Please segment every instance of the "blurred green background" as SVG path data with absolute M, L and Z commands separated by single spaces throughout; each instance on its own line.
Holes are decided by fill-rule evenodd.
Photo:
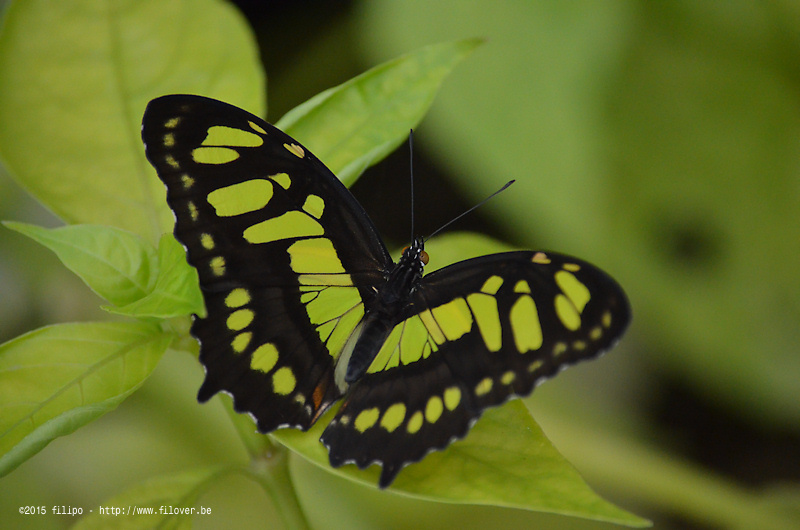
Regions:
M 739 528 L 800 526 L 800 162 L 800 4 L 792 0 L 703 2 L 597 1 L 257 1 L 236 1 L 257 37 L 267 74 L 270 121 L 322 90 L 342 82 L 376 64 L 429 43 L 479 36 L 488 40 L 447 79 L 428 116 L 414 134 L 418 233 L 430 232 L 513 177 L 518 183 L 456 226 L 459 230 L 478 230 L 523 248 L 549 249 L 580 256 L 610 272 L 628 292 L 634 312 L 633 326 L 618 348 L 596 362 L 574 367 L 540 388 L 525 402 L 554 444 L 602 496 L 655 522 L 656 528 Z M 0 482 L 0 517 L 29 528 L 62 528 L 74 522 L 67 516 L 16 517 L 21 505 L 95 506 L 132 483 L 168 471 L 244 458 L 244 452 L 218 402 L 199 407 L 193 399 L 202 377 L 201 367 L 190 357 L 169 352 L 146 385 L 113 413 L 54 443 Z M 452 506 L 403 498 L 347 482 L 294 457 L 292 471 L 311 524 L 319 528 L 403 528 L 411 524 L 427 528 L 523 527 L 597 529 L 612 525 L 500 508 Z M 0 341 L 45 324 L 104 318 L 98 300 L 46 250 L 3 228 L 0 237 Z M 367 172 L 352 189 L 391 244 L 405 245 L 409 227 L 407 197 L 408 154 L 403 148 Z M 200 499 L 222 519 L 195 518 L 196 528 L 217 527 L 221 521 L 272 527 L 276 512 L 254 484 L 232 478 Z M 51 226 L 59 223 L 4 174 L 0 175 L 0 217 Z

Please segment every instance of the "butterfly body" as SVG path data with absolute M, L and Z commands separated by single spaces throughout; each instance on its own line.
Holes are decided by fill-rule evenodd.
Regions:
M 421 280 L 427 256 L 424 252 L 422 239 L 417 239 L 412 246 L 406 248 L 399 261 L 393 268 L 384 284 L 377 288 L 374 301 L 365 311 L 365 315 L 343 350 L 343 355 L 339 358 L 336 369 L 338 374 L 345 373 L 344 377 L 336 377 L 337 384 L 342 391 L 346 390 L 346 386 L 356 381 L 363 376 L 393 329 L 413 306 L 410 301 L 411 295 Z M 353 341 L 352 354 L 349 345 L 349 341 Z
M 388 487 L 402 467 L 465 435 L 484 409 L 530 393 L 535 386 L 566 366 L 602 353 L 617 342 L 631 319 L 625 292 L 608 275 L 582 260 L 555 253 L 516 251 L 466 260 L 422 276 L 427 257 L 421 239 L 414 240 L 395 265 L 370 219 L 352 195 L 320 161 L 293 139 L 252 114 L 224 103 L 199 96 L 177 95 L 153 99 L 145 113 L 142 132 L 147 155 L 167 189 L 167 200 L 176 217 L 175 236 L 186 248 L 189 263 L 197 269 L 208 315 L 196 318 L 191 332 L 201 343 L 200 359 L 207 372 L 197 398 L 204 402 L 219 391 L 232 394 L 236 411 L 251 413 L 262 433 L 289 426 L 306 430 L 338 399 L 343 403 L 321 437 L 334 467 L 351 462 L 363 468 L 375 462 L 383 466 L 379 486 Z

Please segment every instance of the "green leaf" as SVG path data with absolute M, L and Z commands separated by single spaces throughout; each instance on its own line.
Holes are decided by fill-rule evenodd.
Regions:
M 122 3 L 88 0 L 79 3 L 28 0 L 11 3 L 4 15 L 0 49 L 0 158 L 18 182 L 67 223 L 96 223 L 113 225 L 147 237 L 152 242 L 171 229 L 173 221 L 164 201 L 164 188 L 145 159 L 140 138 L 140 120 L 148 100 L 167 93 L 199 93 L 226 100 L 256 111 L 263 109 L 264 77 L 254 40 L 245 21 L 230 3 L 216 0 L 146 0 Z
M 55 438 L 68 434 L 115 408 L 147 378 L 173 338 L 153 325 L 125 322 L 121 323 L 78 323 L 54 325 L 30 332 L 0 346 L 0 477 L 5 475 L 42 449 Z
M 80 519 L 72 528 L 78 530 L 123 528 L 128 529 L 147 529 L 156 528 L 163 529 L 192 528 L 191 522 L 192 518 L 191 509 L 195 515 L 199 514 L 200 506 L 195 505 L 199 497 L 220 475 L 233 472 L 235 468 L 213 467 L 151 478 L 130 488 L 122 493 L 104 501 L 101 506 L 124 510 L 119 513 L 101 513 L 97 510 Z M 190 514 L 165 513 L 168 509 L 179 510 L 189 510 Z M 214 506 L 203 506 L 210 511 L 205 516 L 213 515 Z
M 482 234 L 470 232 L 446 232 L 425 242 L 426 249 L 430 260 L 425 269 L 426 274 L 460 261 L 490 254 L 510 251 L 515 249 L 508 244 Z
M 135 317 L 149 317 L 168 318 L 203 312 L 204 308 L 196 272 L 186 261 L 184 248 L 170 234 L 166 234 L 160 239 L 157 257 L 151 245 L 136 235 L 113 227 L 94 225 L 78 225 L 49 229 L 18 222 L 2 222 L 9 228 L 28 236 L 56 253 L 65 266 L 75 273 L 96 293 L 117 307 L 104 307 L 110 312 Z
M 148 317 L 169 318 L 191 314 L 204 314 L 204 305 L 201 293 L 199 289 L 199 282 L 196 270 L 187 263 L 184 249 L 174 238 L 171 234 L 165 234 L 159 242 L 158 257 L 158 275 L 154 289 L 146 296 L 126 306 L 114 308 L 105 308 L 109 311 L 134 317 Z
M 460 61 L 472 52 L 482 41 L 478 39 L 468 39 L 453 42 L 428 46 L 380 65 L 338 86 L 321 93 L 287 113 L 276 125 L 305 145 L 348 186 L 368 167 L 386 156 L 408 137 L 409 130 L 419 123 L 427 111 L 444 79 Z
M 634 526 L 648 526 L 648 522 L 605 501 L 590 489 L 578 473 L 554 448 L 519 400 L 486 411 L 467 436 L 441 452 L 435 452 L 402 470 L 393 484 L 392 489 L 430 500 L 458 503 L 493 505 L 564 514 Z M 478 234 L 460 233 L 438 236 L 431 243 L 431 256 L 439 256 L 438 267 L 490 251 L 508 250 L 507 245 Z M 274 432 L 272 436 L 295 452 L 322 467 L 330 469 L 327 452 L 318 440 L 328 422 L 324 418 L 306 433 L 287 429 Z M 364 472 L 351 465 L 332 471 L 376 486 L 379 473 L 377 466 Z
M 151 292 L 156 282 L 156 274 L 158 263 L 153 247 L 141 238 L 129 232 L 108 226 L 90 225 L 79 225 L 48 229 L 29 224 L 16 222 L 3 222 L 5 226 L 29 237 L 56 253 L 65 266 L 75 273 L 98 295 L 116 305 L 126 305 L 142 298 Z
M 444 451 L 432 453 L 419 462 L 402 469 L 391 489 L 425 499 L 446 502 L 500 506 L 563 514 L 633 526 L 648 526 L 648 522 L 605 501 L 590 489 L 578 473 L 554 448 L 519 400 L 515 400 L 500 407 L 487 410 L 465 438 L 455 442 Z M 320 466 L 329 469 L 327 452 L 318 440 L 328 421 L 320 421 L 306 433 L 286 429 L 272 434 L 278 441 Z M 380 474 L 377 466 L 361 472 L 352 464 L 331 471 L 374 486 Z

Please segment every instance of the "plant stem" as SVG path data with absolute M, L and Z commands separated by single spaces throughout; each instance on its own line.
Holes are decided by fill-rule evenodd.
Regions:
M 309 526 L 298 500 L 289 472 L 288 466 L 289 450 L 277 444 L 272 444 L 274 451 L 252 460 L 247 472 L 250 477 L 260 484 L 271 498 L 274 506 L 284 523 L 285 528 L 289 530 L 308 530 Z
M 228 399 L 225 407 L 251 459 L 250 465 L 245 471 L 246 475 L 257 482 L 270 497 L 276 510 L 283 521 L 286 529 L 291 530 L 307 530 L 309 526 L 298 500 L 288 468 L 289 451 L 284 447 L 273 440 L 270 436 L 259 433 L 252 419 L 248 415 L 236 413 L 233 409 Z

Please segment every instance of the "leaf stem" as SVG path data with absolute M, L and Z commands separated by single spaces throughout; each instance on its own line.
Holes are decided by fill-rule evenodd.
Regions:
M 272 443 L 273 451 L 251 460 L 251 464 L 246 470 L 247 475 L 262 486 L 265 491 L 270 497 L 276 510 L 283 521 L 286 529 L 293 530 L 306 530 L 310 528 L 298 500 L 288 467 L 289 451 L 281 445 Z M 269 438 L 267 435 L 262 438 Z
M 289 451 L 270 436 L 259 433 L 253 421 L 248 415 L 236 413 L 231 406 L 230 398 L 227 401 L 225 408 L 250 457 L 250 464 L 245 470 L 245 474 L 260 485 L 271 499 L 276 511 L 284 522 L 284 528 L 291 530 L 307 530 L 309 526 L 298 500 L 294 486 L 288 469 Z

